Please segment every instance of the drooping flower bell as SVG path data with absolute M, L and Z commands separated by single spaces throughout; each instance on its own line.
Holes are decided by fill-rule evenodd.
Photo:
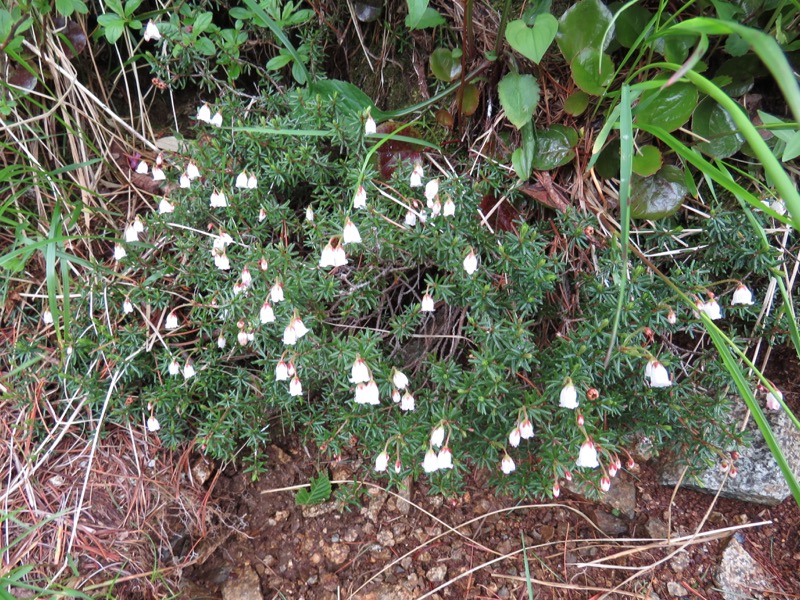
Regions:
M 443 426 L 438 426 L 432 431 L 431 435 L 430 442 L 433 447 L 441 447 L 443 443 L 445 435 L 445 430 Z
M 595 446 L 591 440 L 587 440 L 580 446 L 579 456 L 576 462 L 576 467 L 595 468 L 599 467 L 598 455 Z
M 375 466 L 375 470 L 378 472 L 383 472 L 387 470 L 389 461 L 389 457 L 388 452 L 384 451 L 376 457 Z
M 415 410 L 415 399 L 413 395 L 407 390 L 403 395 L 401 399 L 400 405 L 400 409 L 407 412 Z
M 161 35 L 159 30 L 156 24 L 151 20 L 149 20 L 146 25 L 144 29 L 143 38 L 145 42 L 153 41 L 157 41 L 161 39 Z
M 531 439 L 534 435 L 534 430 L 533 425 L 529 418 L 525 418 L 519 425 L 520 434 L 522 439 Z
M 401 390 L 405 389 L 408 385 L 409 381 L 406 375 L 400 371 L 396 369 L 393 370 L 392 381 L 393 385 L 398 389 Z
M 426 292 L 423 297 L 421 303 L 421 312 L 434 312 L 435 309 L 434 302 L 432 295 L 428 292 Z
M 422 178 L 424 175 L 422 164 L 420 162 L 416 162 L 413 170 L 410 176 L 409 183 L 410 187 L 420 187 L 422 184 Z
M 375 122 L 368 110 L 367 117 L 364 127 L 364 131 L 365 135 L 369 135 L 377 133 L 377 126 Z
M 123 313 L 126 315 L 131 313 L 134 312 L 134 308 L 130 300 L 126 297 L 124 300 L 123 305 Z
M 164 327 L 168 330 L 172 330 L 177 328 L 179 324 L 178 322 L 178 318 L 175 312 L 171 311 L 166 317 Z
M 463 263 L 463 267 L 467 274 L 470 275 L 474 274 L 478 267 L 478 259 L 473 249 L 471 249 L 469 254 L 465 257 Z
M 247 189 L 248 185 L 248 177 L 247 172 L 243 171 L 239 173 L 235 181 L 235 187 L 241 189 Z
M 184 366 L 182 372 L 184 379 L 187 380 L 193 377 L 197 373 L 191 362 L 187 362 Z
M 667 322 L 672 325 L 675 325 L 677 322 L 677 316 L 675 312 L 672 308 L 670 308 L 667 315 Z
M 211 118 L 209 122 L 212 125 L 219 128 L 223 125 L 223 116 L 221 112 L 217 111 Z
M 197 179 L 201 176 L 200 172 L 196 164 L 191 160 L 187 165 L 185 173 L 187 177 L 191 180 Z
M 426 473 L 431 473 L 439 470 L 437 453 L 431 448 L 429 448 L 425 456 L 422 466 Z
M 168 366 L 168 370 L 169 374 L 174 376 L 175 375 L 179 374 L 180 370 L 180 366 L 176 359 L 173 358 L 171 362 L 170 362 Z
M 275 321 L 276 319 L 274 312 L 271 305 L 266 299 L 262 304 L 259 313 L 260 322 L 263 324 L 271 323 Z
M 302 385 L 301 381 L 296 374 L 291 380 L 289 386 L 289 392 L 291 396 L 301 396 L 303 392 Z
M 766 406 L 769 410 L 776 411 L 781 410 L 781 405 L 780 401 L 783 400 L 783 393 L 779 390 L 776 389 L 776 394 L 774 394 L 770 391 L 767 392 L 766 399 Z
M 149 171 L 148 165 L 146 161 L 144 160 L 140 160 L 136 168 L 136 173 L 141 174 L 147 174 Z
M 559 406 L 564 408 L 573 409 L 573 410 L 577 408 L 579 404 L 577 396 L 577 391 L 571 379 L 572 378 L 567 378 L 560 393 L 560 399 Z
M 703 303 L 702 308 L 703 312 L 712 320 L 718 320 L 722 318 L 722 313 L 721 308 L 719 304 L 716 299 L 712 297 L 709 301 Z
M 187 173 L 183 173 L 180 177 L 179 180 L 179 187 L 182 189 L 189 189 L 191 186 L 191 179 L 188 175 Z
M 147 418 L 146 427 L 149 432 L 154 432 L 159 431 L 161 427 L 159 421 L 155 416 L 152 415 Z
M 449 447 L 445 446 L 437 453 L 437 465 L 439 470 L 451 469 L 453 468 L 452 453 Z
M 210 197 L 210 208 L 224 208 L 228 206 L 227 196 L 222 192 L 220 192 L 215 189 L 212 193 Z
M 515 471 L 516 467 L 514 460 L 507 454 L 505 454 L 501 462 L 501 471 L 507 475 Z
M 274 305 L 284 300 L 284 289 L 282 283 L 277 279 L 274 284 L 270 290 L 270 299 Z
M 159 203 L 158 210 L 159 214 L 166 214 L 173 213 L 175 209 L 173 204 L 166 198 L 162 198 Z
M 366 363 L 358 354 L 351 368 L 351 374 L 350 381 L 353 383 L 366 383 L 372 379 L 369 368 Z
M 731 305 L 753 305 L 753 300 L 752 293 L 748 287 L 741 283 L 740 283 L 735 290 L 732 297 L 731 301 Z
M 431 209 L 433 202 L 437 195 L 439 190 L 439 179 L 432 179 L 426 183 L 424 194 L 427 201 L 427 206 Z
M 605 492 L 609 491 L 611 484 L 609 477 L 605 476 L 604 475 L 601 479 L 600 484 L 601 489 L 604 493 Z
M 509 444 L 513 447 L 518 447 L 520 443 L 521 437 L 521 433 L 519 427 L 514 427 L 509 434 L 508 439 Z
M 332 237 L 328 243 L 322 251 L 320 258 L 319 265 L 322 268 L 345 266 L 348 261 L 339 237 Z
M 670 387 L 672 384 L 668 371 L 660 362 L 652 358 L 648 363 L 645 370 L 645 376 L 650 379 L 649 383 L 650 387 L 659 388 Z
M 342 243 L 344 244 L 361 243 L 362 241 L 359 231 L 355 224 L 348 218 L 346 221 L 343 231 L 342 238 Z
M 366 204 L 367 196 L 366 191 L 363 185 L 359 185 L 359 186 L 353 200 L 353 208 L 357 209 L 362 208 L 366 208 Z
M 454 202 L 452 198 L 448 197 L 443 205 L 443 209 L 442 213 L 444 217 L 454 216 L 456 207 Z
M 116 243 L 114 247 L 113 256 L 114 256 L 114 260 L 119 261 L 123 259 L 127 256 L 127 252 L 122 244 Z
M 290 376 L 288 366 L 286 362 L 282 358 L 276 366 L 275 371 L 275 377 L 276 381 L 284 381 L 288 380 Z

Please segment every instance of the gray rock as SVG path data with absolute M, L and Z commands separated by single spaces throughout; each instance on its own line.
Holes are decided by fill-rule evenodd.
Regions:
M 628 531 L 628 526 L 625 520 L 621 519 L 601 510 L 594 510 L 594 521 L 598 528 L 607 535 L 612 536 L 620 536 L 626 534 Z
M 715 582 L 720 589 L 725 600 L 740 600 L 744 598 L 753 599 L 766 597 L 758 591 L 773 589 L 774 587 L 770 577 L 767 573 L 746 551 L 735 537 L 730 540 L 723 553 L 721 561 L 717 568 L 715 575 Z
M 263 596 L 261 592 L 259 577 L 250 565 L 243 565 L 236 568 L 233 575 L 226 580 L 222 587 L 222 596 L 223 600 L 263 600 Z
M 752 446 L 738 449 L 741 456 L 736 462 L 738 473 L 736 478 L 728 478 L 721 495 L 725 497 L 772 506 L 779 504 L 791 494 L 783 476 L 754 420 L 750 418 L 747 428 L 753 442 Z M 800 477 L 800 430 L 796 429 L 783 411 L 764 411 L 775 437 L 796 477 Z M 684 478 L 682 486 L 694 490 L 715 494 L 722 484 L 725 475 L 718 466 Z M 660 480 L 663 485 L 675 486 L 680 477 L 683 468 L 668 459 L 661 467 Z M 731 425 L 741 423 L 746 410 L 743 402 L 739 402 L 730 416 Z
M 650 516 L 645 526 L 645 528 L 649 536 L 654 539 L 667 539 L 669 531 L 666 523 L 660 518 L 656 516 Z
M 678 583 L 670 580 L 667 584 L 667 590 L 670 595 L 674 597 L 685 597 L 689 595 L 689 591 L 685 587 Z
M 428 580 L 433 583 L 439 583 L 445 580 L 447 571 L 447 567 L 442 564 L 430 568 L 425 575 Z
M 603 493 L 599 499 L 600 502 L 616 511 L 630 521 L 635 517 L 636 497 L 636 487 L 625 475 L 621 474 L 615 478 L 611 479 L 611 487 L 608 492 Z M 583 489 L 584 483 L 575 481 L 565 483 L 565 487 L 572 493 L 591 502 L 595 502 L 594 497 L 590 497 L 585 494 Z

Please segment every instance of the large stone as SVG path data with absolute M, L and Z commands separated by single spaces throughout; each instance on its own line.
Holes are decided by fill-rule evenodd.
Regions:
M 715 572 L 715 582 L 720 589 L 725 600 L 739 600 L 743 598 L 756 599 L 764 598 L 762 591 L 774 589 L 770 576 L 746 551 L 734 536 L 728 544 L 722 555 L 722 559 Z
M 736 478 L 728 478 L 721 493 L 725 497 L 772 506 L 779 504 L 789 496 L 791 492 L 758 427 L 752 417 L 748 421 L 747 429 L 752 441 L 752 446 L 739 448 L 740 458 L 735 462 L 738 473 Z M 796 477 L 800 477 L 800 432 L 792 423 L 783 411 L 764 411 L 775 437 Z M 694 490 L 715 494 L 723 484 L 724 474 L 719 466 L 685 477 L 682 486 Z M 678 482 L 683 468 L 670 459 L 662 464 L 660 478 L 661 484 L 673 486 Z M 739 402 L 731 413 L 730 418 L 731 428 L 742 422 L 746 410 L 743 402 Z
M 263 596 L 261 592 L 259 577 L 251 566 L 247 565 L 242 565 L 235 569 L 235 573 L 224 582 L 222 589 L 222 596 L 223 600 L 263 600 Z
M 611 479 L 611 488 L 606 492 L 601 494 L 597 501 L 593 496 L 586 495 L 583 487 L 585 483 L 574 481 L 565 483 L 567 489 L 572 493 L 591 502 L 598 501 L 614 510 L 627 520 L 631 520 L 635 517 L 636 499 L 636 488 L 633 482 L 628 479 L 626 475 L 620 474 L 618 477 Z

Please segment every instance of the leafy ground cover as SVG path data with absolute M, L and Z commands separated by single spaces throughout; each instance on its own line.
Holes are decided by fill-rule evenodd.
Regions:
M 796 264 L 793 232 L 800 210 L 795 184 L 800 97 L 793 71 L 797 11 L 788 5 L 606 4 L 585 0 L 556 11 L 546 3 L 448 6 L 413 1 L 384 7 L 246 0 L 241 6 L 199 2 L 157 8 L 132 0 L 126 3 L 13 4 L 0 12 L 5 71 L 3 173 L 10 190 L 4 202 L 3 380 L 9 439 L 28 452 L 9 451 L 6 500 L 11 508 L 30 507 L 6 521 L 10 539 L 28 540 L 42 522 L 30 482 L 74 446 L 85 444 L 92 465 L 107 431 L 129 431 L 135 447 L 195 448 L 213 461 L 234 464 L 254 480 L 270 471 L 269 440 L 289 429 L 326 457 L 360 456 L 389 488 L 421 480 L 432 494 L 461 497 L 480 471 L 486 487 L 514 497 L 557 498 L 570 480 L 596 498 L 608 491 L 621 469 L 636 470 L 634 446 L 673 452 L 691 467 L 718 463 L 735 474 L 735 448 L 746 439 L 722 423 L 732 402 L 745 402 L 771 445 L 799 501 L 800 489 L 768 430 L 763 410 L 786 409 L 781 393 L 764 373 L 768 346 L 800 346 L 793 289 Z M 51 520 L 61 529 L 43 576 L 86 573 L 73 562 L 92 469 L 79 481 L 68 481 L 76 508 Z M 25 578 L 27 543 L 8 567 Z

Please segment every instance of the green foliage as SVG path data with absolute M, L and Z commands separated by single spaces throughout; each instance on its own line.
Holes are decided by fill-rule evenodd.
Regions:
M 554 40 L 558 29 L 558 21 L 551 14 L 547 13 L 537 16 L 533 28 L 529 28 L 523 20 L 516 20 L 509 23 L 506 29 L 506 38 L 512 48 L 533 62 L 538 64 Z
M 444 24 L 445 20 L 437 10 L 429 6 L 429 0 L 406 0 L 408 7 L 408 13 L 405 19 L 406 26 L 410 29 L 424 29 L 438 26 Z
M 326 501 L 330 498 L 332 492 L 331 483 L 327 473 L 323 471 L 318 476 L 311 479 L 309 488 L 304 488 L 298 491 L 295 496 L 295 504 L 305 506 L 319 504 Z

